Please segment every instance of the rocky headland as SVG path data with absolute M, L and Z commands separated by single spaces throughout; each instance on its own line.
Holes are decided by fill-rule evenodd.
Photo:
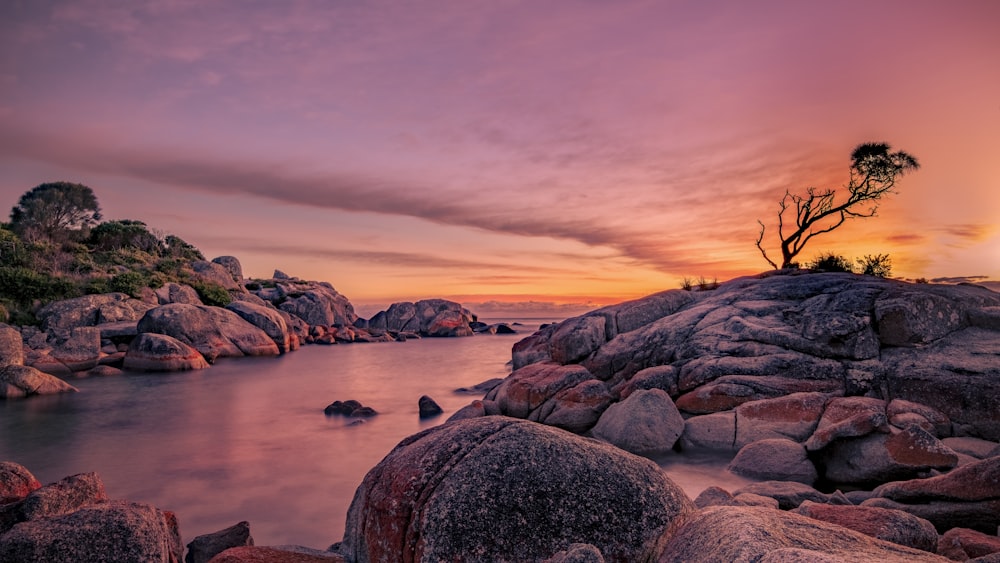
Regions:
M 286 547 L 255 547 L 243 532 L 223 531 L 198 543 L 212 545 L 213 561 L 666 561 L 1000 561 L 1000 295 L 981 287 L 914 284 L 850 274 L 785 271 L 732 280 L 711 291 L 671 291 L 600 309 L 545 328 L 514 345 L 512 374 L 479 389 L 486 395 L 452 415 L 449 421 L 405 439 L 366 475 L 350 506 L 344 540 L 323 551 Z M 0 470 L 0 560 L 41 561 L 72 558 L 84 553 L 106 561 L 180 561 L 178 519 L 153 508 L 105 499 L 89 475 L 42 487 L 24 468 L 6 463 Z M 710 487 L 691 500 L 653 460 L 693 450 L 717 450 L 732 456 L 731 470 L 759 481 L 733 491 Z M 223 354 L 280 348 L 272 337 L 223 343 L 214 334 L 185 345 Z M 129 533 L 102 534 L 101 526 L 116 526 L 127 515 Z
M 40 325 L 17 327 L 0 324 L 0 398 L 17 398 L 31 395 L 76 391 L 67 378 L 114 375 L 126 371 L 165 372 L 204 369 L 220 358 L 251 356 L 276 356 L 297 350 L 301 345 L 404 341 L 417 338 L 470 336 L 477 332 L 503 332 L 510 327 L 479 324 L 475 315 L 456 302 L 440 299 L 396 303 L 369 319 L 359 318 L 349 300 L 327 282 L 304 281 L 278 271 L 268 280 L 244 280 L 239 260 L 229 255 L 209 261 L 194 261 L 191 266 L 197 280 L 223 288 L 232 300 L 225 306 L 207 305 L 192 286 L 170 282 L 155 290 L 146 289 L 138 299 L 123 293 L 94 294 L 46 303 L 35 312 Z

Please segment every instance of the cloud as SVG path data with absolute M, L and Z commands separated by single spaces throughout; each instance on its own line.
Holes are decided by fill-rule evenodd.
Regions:
M 954 239 L 949 245 L 954 247 L 963 248 L 979 243 L 991 237 L 998 229 L 998 225 L 988 224 L 954 224 L 941 227 L 938 231 Z

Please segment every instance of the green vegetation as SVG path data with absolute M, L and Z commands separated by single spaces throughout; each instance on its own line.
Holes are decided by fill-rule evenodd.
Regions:
M 206 304 L 224 305 L 232 301 L 228 291 L 217 284 L 201 281 L 191 268 L 191 262 L 205 259 L 197 248 L 174 235 L 163 236 L 151 232 L 143 222 L 134 220 L 114 220 L 101 222 L 97 199 L 90 187 L 66 182 L 45 183 L 25 193 L 12 210 L 10 224 L 0 223 L 0 321 L 23 325 L 37 323 L 34 314 L 38 307 L 51 301 L 97 293 L 120 292 L 136 297 L 170 282 L 192 285 Z
M 891 147 L 886 143 L 864 143 L 856 147 L 852 153 L 845 199 L 836 189 L 819 190 L 813 187 L 808 187 L 804 196 L 787 191 L 779 203 L 777 230 L 782 257 L 781 268 L 797 267 L 794 260 L 809 240 L 816 236 L 829 232 L 839 227 L 849 218 L 875 217 L 880 201 L 886 196 L 893 193 L 897 178 L 920 167 L 917 160 L 912 156 L 902 151 L 890 152 Z M 765 260 L 775 269 L 779 269 L 778 264 L 769 257 L 762 245 L 765 233 L 765 224 L 758 220 L 761 229 L 755 244 Z M 787 224 L 786 212 L 794 213 L 794 226 Z

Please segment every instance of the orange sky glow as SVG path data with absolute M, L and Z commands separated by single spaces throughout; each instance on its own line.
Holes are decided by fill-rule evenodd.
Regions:
M 759 217 L 773 230 L 778 201 L 785 190 L 839 186 L 846 182 L 850 151 L 862 141 L 884 141 L 919 158 L 922 169 L 904 177 L 874 219 L 855 220 L 807 245 L 803 261 L 828 250 L 854 257 L 888 252 L 897 278 L 1000 280 L 1000 51 L 998 2 L 894 0 L 827 2 L 621 0 L 349 2 L 55 1 L 14 1 L 0 5 L 0 206 L 13 206 L 21 194 L 44 181 L 67 180 L 92 186 L 108 219 L 137 219 L 198 246 L 208 256 L 237 255 L 248 277 L 269 277 L 275 268 L 305 279 L 327 280 L 364 310 L 404 299 L 451 297 L 496 314 L 590 307 L 677 287 L 684 278 L 726 279 L 769 269 L 754 247 Z

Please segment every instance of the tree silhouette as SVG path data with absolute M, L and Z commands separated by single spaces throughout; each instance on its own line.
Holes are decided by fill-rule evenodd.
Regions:
M 852 151 L 849 182 L 845 187 L 847 197 L 842 202 L 836 189 L 819 190 L 810 186 L 804 195 L 793 194 L 788 190 L 779 203 L 778 228 L 782 258 L 781 268 L 793 267 L 795 258 L 813 237 L 832 231 L 843 224 L 849 218 L 874 217 L 882 198 L 893 192 L 897 177 L 919 168 L 918 160 L 903 151 L 892 152 L 889 143 L 862 143 Z M 780 268 L 767 254 L 762 245 L 765 233 L 765 224 L 759 220 L 760 232 L 756 244 L 765 260 L 776 269 Z M 786 213 L 794 209 L 795 217 L 794 229 L 786 236 Z
M 61 242 L 68 238 L 72 231 L 82 231 L 96 224 L 101 218 L 98 202 L 91 188 L 81 184 L 66 182 L 53 182 L 42 184 L 23 194 L 11 212 L 11 225 L 14 231 L 27 240 L 42 238 L 57 242 Z

